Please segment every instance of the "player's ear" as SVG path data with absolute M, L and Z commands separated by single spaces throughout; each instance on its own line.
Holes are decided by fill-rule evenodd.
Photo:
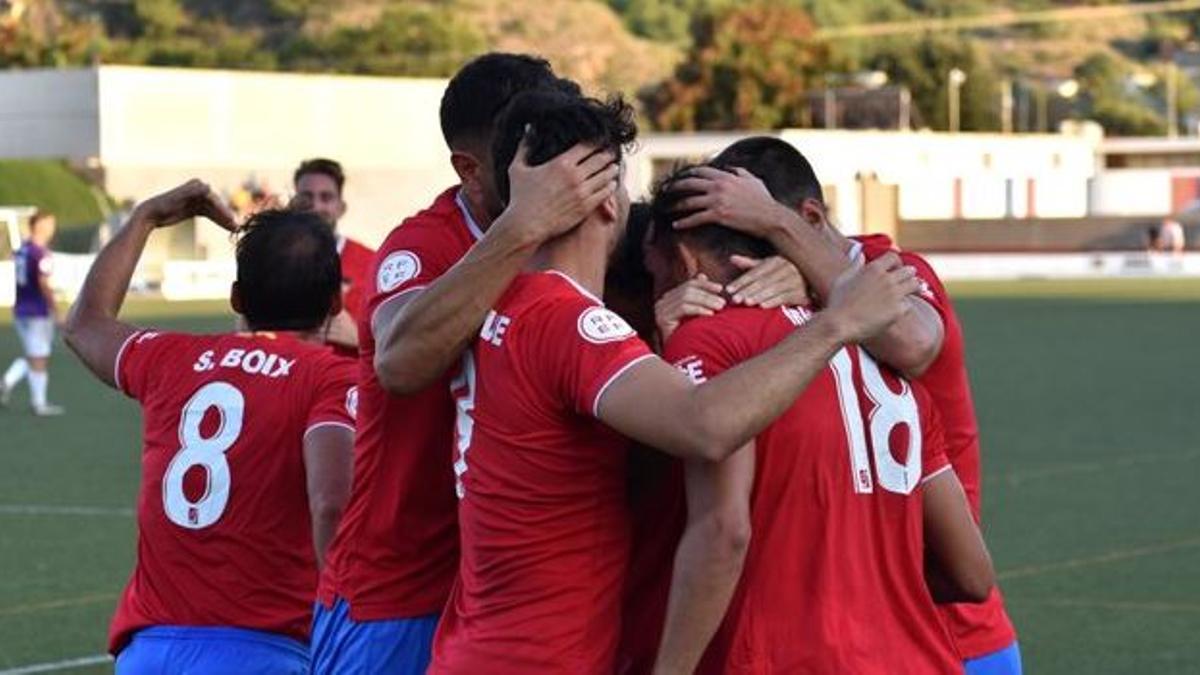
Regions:
M 619 218 L 620 209 L 615 191 L 614 194 L 605 199 L 598 207 L 601 217 L 609 224 L 615 224 Z
M 340 195 L 338 201 L 337 215 L 338 221 L 344 216 L 348 209 L 347 202 Z
M 695 276 L 701 271 L 699 258 L 687 245 L 682 242 L 676 242 L 678 253 L 677 259 L 685 279 L 690 279 Z
M 233 311 L 239 315 L 244 315 L 243 311 L 244 307 L 238 284 L 235 280 L 231 285 L 230 296 L 230 304 Z
M 801 202 L 799 210 L 801 216 L 803 220 L 815 229 L 820 230 L 824 228 L 827 223 L 827 214 L 824 205 L 816 199 L 810 198 L 806 198 Z

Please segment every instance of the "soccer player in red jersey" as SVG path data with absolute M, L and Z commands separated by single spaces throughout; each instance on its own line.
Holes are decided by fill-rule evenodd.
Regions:
M 357 325 L 363 318 L 366 300 L 371 289 L 370 268 L 375 251 L 337 231 L 337 226 L 347 209 L 343 194 L 345 183 L 345 175 L 341 164 L 327 157 L 304 160 L 294 172 L 293 184 L 298 204 L 310 209 L 333 227 L 337 237 L 337 244 L 342 270 L 342 299 L 343 311 L 330 325 L 326 339 L 332 344 L 357 351 L 358 342 Z
M 546 60 L 522 55 L 494 53 L 479 57 L 462 68 L 450 82 L 442 100 L 441 121 L 452 162 L 463 183 L 444 191 L 427 210 L 407 219 L 386 238 L 373 263 L 366 312 L 360 324 L 359 421 L 351 499 L 322 576 L 313 630 L 313 666 L 316 673 L 424 673 L 434 629 L 447 599 L 459 561 L 452 459 L 454 402 L 450 395 L 450 370 L 482 322 L 485 312 L 541 241 L 577 223 L 586 211 L 615 190 L 616 168 L 604 157 L 585 158 L 582 149 L 551 165 L 514 168 L 514 198 L 506 209 L 498 201 L 492 176 L 491 131 L 496 113 L 516 92 L 547 86 L 578 94 L 578 86 L 555 76 Z
M 117 319 L 134 268 L 153 229 L 203 215 L 230 229 L 234 218 L 206 184 L 194 180 L 142 203 L 96 259 L 65 326 L 66 342 L 98 379 L 139 401 L 142 407 L 144 448 L 139 498 L 137 563 L 111 625 L 110 645 L 119 675 L 172 672 L 308 673 L 307 637 L 319 564 L 349 490 L 355 399 L 353 361 L 338 356 L 320 342 L 320 329 L 340 308 L 340 273 L 334 237 L 328 227 L 312 214 L 278 211 L 256 213 L 242 231 L 237 250 L 237 278 L 231 293 L 232 308 L 244 317 L 251 332 L 199 335 L 142 330 Z
M 623 189 L 616 190 L 571 231 L 547 242 L 490 311 L 457 379 L 458 417 L 455 460 L 463 552 L 458 579 L 435 640 L 432 673 L 524 672 L 603 673 L 613 671 L 620 628 L 620 601 L 628 553 L 629 513 L 624 509 L 626 437 L 681 456 L 722 459 L 781 414 L 842 344 L 878 331 L 905 310 L 904 296 L 916 289 L 912 274 L 887 257 L 844 279 L 828 311 L 763 355 L 702 386 L 694 386 L 678 371 L 653 355 L 623 319 L 605 307 L 595 294 L 602 290 L 607 262 L 623 231 L 629 206 Z M 545 165 L 580 142 L 619 157 L 623 145 L 633 140 L 632 110 L 621 101 L 602 103 L 540 90 L 517 97 L 498 123 L 494 157 L 497 165 Z M 501 195 L 508 191 L 501 168 L 497 168 Z
M 789 242 L 815 297 L 825 297 L 833 280 L 860 258 L 868 261 L 888 253 L 897 253 L 906 264 L 916 269 L 922 291 L 912 299 L 914 311 L 879 338 L 865 345 L 873 356 L 926 386 L 945 428 L 946 454 L 963 486 L 977 523 L 980 519 L 980 453 L 978 429 L 965 362 L 965 349 L 961 326 L 945 288 L 928 263 L 917 254 L 896 250 L 889 238 L 880 235 L 846 238 L 829 221 L 819 181 L 806 159 L 790 144 L 771 137 L 754 137 L 734 143 L 712 161 L 716 165 L 741 169 L 736 173 L 712 169 L 702 170 L 705 176 L 686 187 L 707 193 L 704 210 L 691 217 L 690 222 L 719 221 L 735 226 L 774 220 L 788 225 Z M 998 587 L 994 587 L 986 601 L 980 604 L 946 604 L 940 611 L 969 675 L 1015 675 L 1021 673 L 1020 649 Z M 744 291 L 736 280 L 729 287 L 734 296 Z M 755 176 L 762 180 L 770 194 L 766 194 Z
M 784 415 L 724 463 L 687 463 L 688 522 L 678 553 L 657 673 L 705 673 L 816 672 L 891 673 L 947 673 L 961 668 L 925 584 L 926 550 L 939 571 L 934 589 L 948 597 L 983 600 L 991 583 L 990 562 L 959 485 L 944 456 L 940 425 L 927 394 L 881 369 L 864 349 L 851 345 L 841 350 Z M 671 224 L 681 216 L 676 207 L 691 194 L 674 189 L 690 175 L 691 168 L 668 179 L 657 191 L 646 259 L 659 288 L 670 288 L 701 273 L 724 285 L 734 280 L 733 255 L 764 256 L 774 253 L 770 242 L 714 224 L 677 232 Z M 666 338 L 664 354 L 699 384 L 770 348 L 814 315 L 801 308 L 766 309 L 733 307 L 685 321 Z

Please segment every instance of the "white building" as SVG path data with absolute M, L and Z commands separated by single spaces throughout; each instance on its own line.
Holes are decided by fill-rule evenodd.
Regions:
M 324 155 L 341 161 L 347 171 L 346 199 L 350 206 L 343 225 L 349 234 L 377 243 L 398 220 L 428 204 L 439 189 L 455 182 L 437 116 L 445 80 L 222 71 L 190 69 L 102 66 L 87 69 L 0 71 L 0 158 L 62 158 L 96 171 L 107 191 L 118 199 L 144 197 L 194 176 L 210 181 L 216 188 L 230 192 L 251 177 L 286 195 L 291 192 L 291 171 L 305 158 Z M 204 241 L 220 253 L 224 238 L 218 234 L 217 241 Z

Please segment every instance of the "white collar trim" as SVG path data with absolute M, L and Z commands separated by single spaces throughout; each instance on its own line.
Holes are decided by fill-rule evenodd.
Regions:
M 586 297 L 602 305 L 604 304 L 602 299 L 600 299 L 570 276 L 562 271 L 554 269 L 545 270 L 546 273 L 558 276 L 570 283 L 574 288 Z
M 472 215 L 463 196 L 463 192 L 461 187 L 454 198 L 463 216 L 468 229 L 476 241 L 483 239 L 484 233 Z

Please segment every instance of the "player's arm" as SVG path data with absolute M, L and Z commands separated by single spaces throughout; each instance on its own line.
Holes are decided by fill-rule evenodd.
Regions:
M 859 270 L 852 271 L 836 284 L 828 308 L 769 350 L 700 385 L 693 385 L 683 374 L 660 359 L 644 359 L 628 369 L 610 384 L 597 403 L 597 417 L 625 436 L 677 456 L 721 461 L 744 445 L 788 408 L 816 374 L 826 367 L 829 359 L 845 344 L 858 342 L 881 330 L 909 309 L 904 298 L 918 288 L 912 268 L 901 266 L 898 256 L 886 255 Z
M 695 190 L 701 194 L 681 200 L 679 207 L 684 210 L 699 209 L 695 213 L 677 222 L 676 227 L 688 227 L 717 222 L 769 240 L 784 257 L 797 266 L 818 298 L 827 299 L 840 275 L 853 266 L 853 262 L 809 225 L 792 209 L 775 201 L 760 180 L 742 168 L 733 173 L 708 167 L 700 167 L 693 178 L 681 180 L 677 185 L 679 190 Z M 911 310 L 891 327 L 862 344 L 877 358 L 908 377 L 920 377 L 941 351 L 944 330 L 941 317 L 928 303 L 915 296 L 908 300 Z M 729 292 L 735 295 L 744 291 L 749 284 L 740 278 L 729 285 Z
M 64 327 L 64 337 L 68 345 L 101 381 L 115 388 L 114 368 L 121 348 L 136 329 L 117 318 L 134 271 L 151 233 L 158 227 L 171 225 L 196 216 L 205 216 L 227 229 L 235 228 L 235 216 L 208 185 L 198 180 L 193 180 L 139 204 L 132 213 L 128 221 L 100 252 L 89 271 L 79 295 L 72 307 Z
M 972 517 L 962 487 L 953 471 L 947 469 L 927 479 L 922 488 L 924 533 L 926 545 L 926 581 L 932 595 L 938 603 L 961 602 L 978 603 L 986 600 L 994 583 L 994 571 L 991 559 L 979 529 Z
M 354 433 L 350 428 L 340 425 L 320 425 L 309 430 L 304 437 L 303 448 L 307 490 L 312 527 L 313 542 L 319 569 L 324 567 L 325 554 L 333 538 L 350 495 L 352 476 Z
M 753 441 L 721 463 L 689 461 L 685 469 L 688 516 L 686 527 L 676 552 L 666 618 L 655 669 L 657 675 L 690 674 L 694 671 L 712 637 L 720 626 L 741 575 L 751 536 L 750 502 L 755 472 L 755 451 Z
M 586 215 L 614 193 L 619 170 L 610 153 L 594 153 L 590 146 L 579 145 L 551 161 L 533 168 L 526 163 L 523 141 L 509 171 L 511 194 L 509 205 L 480 241 L 444 275 L 423 290 L 381 306 L 372 320 L 372 330 L 376 341 L 375 372 L 383 387 L 396 395 L 408 395 L 426 388 L 449 368 L 475 336 L 487 312 L 528 261 L 541 242 L 578 224 Z
M 39 268 L 37 272 L 37 281 L 39 290 L 45 301 L 49 309 L 52 319 L 57 323 L 59 319 L 59 311 L 55 299 L 54 293 L 50 283 L 50 276 L 41 269 L 41 266 L 45 261 L 44 257 L 39 263 Z

